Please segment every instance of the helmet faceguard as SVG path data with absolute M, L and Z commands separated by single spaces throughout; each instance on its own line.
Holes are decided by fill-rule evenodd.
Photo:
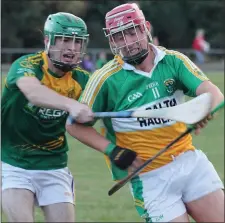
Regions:
M 147 56 L 149 52 L 149 46 L 148 42 L 152 42 L 152 38 L 150 32 L 146 26 L 146 21 L 144 16 L 142 12 L 135 3 L 130 4 L 124 4 L 117 7 L 107 13 L 105 18 L 106 22 L 106 28 L 103 29 L 106 37 L 108 37 L 111 50 L 114 55 L 120 55 L 124 61 L 130 64 L 135 65 L 142 63 Z M 132 36 L 136 36 L 132 42 L 128 42 L 126 38 L 126 32 L 131 33 Z M 118 39 L 123 39 L 123 45 L 118 44 Z M 138 33 L 141 33 L 139 32 L 147 34 L 139 37 Z
M 49 57 L 55 67 L 65 72 L 69 71 L 76 67 L 82 60 L 85 54 L 89 36 L 86 25 L 82 19 L 71 14 L 67 13 L 55 13 L 57 14 L 49 15 L 45 23 L 44 30 L 45 36 L 49 37 L 48 38 L 48 42 L 45 46 L 45 50 Z

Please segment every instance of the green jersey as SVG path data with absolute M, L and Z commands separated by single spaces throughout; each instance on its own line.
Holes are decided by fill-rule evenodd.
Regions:
M 26 169 L 45 170 L 62 168 L 67 166 L 67 155 L 68 147 L 65 135 L 65 124 L 68 114 L 66 111 L 41 107 L 36 106 L 30 103 L 24 95 L 18 88 L 16 83 L 19 78 L 23 76 L 29 76 L 38 78 L 42 84 L 64 96 L 71 98 L 78 99 L 80 96 L 87 82 L 89 77 L 87 72 L 78 67 L 71 71 L 66 73 L 63 77 L 59 77 L 48 69 L 48 64 L 46 52 L 37 52 L 39 53 L 24 56 L 16 60 L 12 65 L 7 75 L 5 82 L 5 87 L 2 96 L 1 109 L 2 121 L 1 125 L 2 133 L 1 137 L 2 161 L 11 165 Z
M 109 62 L 101 69 L 96 71 L 91 77 L 80 99 L 83 102 L 88 104 L 94 112 L 113 111 L 123 111 L 137 109 L 158 109 L 177 105 L 185 101 L 185 95 L 195 97 L 197 88 L 203 81 L 208 80 L 201 70 L 189 60 L 186 56 L 181 53 L 152 45 L 155 55 L 154 66 L 150 73 L 145 72 L 138 70 L 133 66 L 123 62 L 120 57 L 116 56 L 113 60 Z M 103 120 L 105 136 L 113 143 L 125 148 L 131 149 L 137 152 L 140 157 L 145 161 L 153 156 L 186 130 L 186 124 L 171 120 L 156 118 L 108 118 Z M 187 150 L 193 150 L 192 139 L 190 133 L 182 139 L 169 150 L 153 161 L 143 172 L 152 170 L 166 164 L 172 160 L 172 157 Z M 121 171 L 108 161 L 107 161 L 112 171 L 114 179 L 120 179 L 126 176 L 127 171 Z

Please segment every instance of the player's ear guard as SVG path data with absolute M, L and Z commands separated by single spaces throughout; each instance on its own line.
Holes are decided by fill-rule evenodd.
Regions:
M 122 148 L 118 146 L 112 145 L 114 144 L 109 144 L 106 149 L 105 152 L 105 153 L 116 166 L 122 170 L 126 170 L 133 162 L 137 156 L 137 153 L 131 150 L 126 148 Z

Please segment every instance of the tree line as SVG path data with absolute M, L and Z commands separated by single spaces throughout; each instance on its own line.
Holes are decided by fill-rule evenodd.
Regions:
M 121 0 L 111 0 L 70 1 L 45 1 L 41 0 L 37 1 L 33 0 L 2 0 L 2 13 L 1 30 L 2 48 L 6 47 L 17 48 L 23 47 L 26 48 L 39 48 L 43 47 L 43 26 L 46 19 L 49 14 L 62 11 L 72 13 L 82 18 L 87 24 L 90 37 L 89 48 L 108 48 L 108 44 L 107 40 L 104 36 L 102 29 L 105 25 L 104 20 L 106 13 L 114 7 L 131 1 Z M 133 1 L 139 4 L 147 20 L 152 24 L 154 35 L 158 37 L 161 46 L 173 48 L 190 48 L 197 29 L 202 27 L 206 33 L 206 38 L 210 43 L 213 48 L 225 48 L 225 43 L 224 39 L 225 35 L 223 17 L 224 17 L 225 7 L 224 1 L 220 0 L 166 0 L 142 0 L 138 1 Z

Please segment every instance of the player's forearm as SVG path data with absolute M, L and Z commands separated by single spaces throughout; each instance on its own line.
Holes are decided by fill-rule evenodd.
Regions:
M 69 134 L 77 139 L 86 145 L 98 151 L 103 153 L 108 156 L 111 161 L 112 162 L 119 168 L 122 170 L 126 169 L 134 163 L 134 165 L 141 165 L 142 161 L 139 159 L 136 160 L 137 154 L 136 152 L 129 149 L 120 147 L 115 145 L 99 134 L 93 127 L 89 127 L 78 124 L 74 124 L 72 125 L 66 125 L 66 128 Z M 132 166 L 136 168 L 138 167 L 134 166 Z
M 224 96 L 218 88 L 214 89 L 213 89 L 210 91 L 213 96 L 212 105 L 212 109 L 214 108 L 224 100 Z
M 39 85 L 41 86 L 35 86 L 34 89 L 26 94 L 25 95 L 30 102 L 35 105 L 50 108 L 63 110 L 68 111 L 68 106 L 70 102 L 71 99 L 61 95 L 57 93 L 43 85 Z
M 206 81 L 202 83 L 197 90 L 197 95 L 198 95 L 209 92 L 210 94 L 211 92 L 212 98 L 212 109 L 214 108 L 224 100 L 224 96 L 218 87 L 213 84 L 210 81 Z
M 66 128 L 69 134 L 80 141 L 81 142 L 90 147 L 103 153 L 104 153 L 106 148 L 110 143 L 110 141 L 105 138 L 96 131 L 93 127 L 81 125 L 79 124 L 74 124 L 72 125 L 66 125 Z
M 17 84 L 18 86 L 25 96 L 32 104 L 48 108 L 58 109 L 68 111 L 68 106 L 72 99 L 66 97 L 61 95 L 45 86 L 40 83 L 36 78 L 31 80 L 29 79 L 21 78 L 21 80 L 19 80 Z

